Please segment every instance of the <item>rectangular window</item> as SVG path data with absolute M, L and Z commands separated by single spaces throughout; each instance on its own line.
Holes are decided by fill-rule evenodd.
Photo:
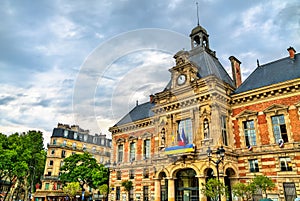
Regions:
M 192 120 L 190 119 L 186 119 L 178 122 L 178 126 L 177 141 L 179 146 L 182 146 L 187 144 L 191 144 L 193 142 L 192 125 Z
M 116 200 L 120 200 L 120 187 L 118 185 L 116 188 Z
M 248 121 L 244 121 L 243 124 L 244 131 L 245 137 L 246 146 L 255 146 L 256 144 L 256 133 L 254 125 L 254 120 L 250 120 Z
M 68 130 L 64 130 L 64 137 L 67 138 L 68 136 Z
M 66 151 L 64 150 L 62 150 L 61 154 L 61 158 L 65 158 L 66 156 Z
M 288 157 L 283 157 L 279 159 L 280 161 L 280 167 L 281 171 L 292 171 L 292 166 L 291 159 Z
M 273 130 L 276 144 L 277 142 L 278 144 L 280 139 L 281 139 L 285 142 L 288 142 L 288 138 L 286 126 L 284 118 L 284 115 L 278 115 L 276 116 L 272 116 L 272 122 Z
M 57 143 L 56 139 L 53 139 L 53 145 L 56 145 L 56 141 Z
M 54 155 L 55 154 L 55 150 L 53 148 L 51 151 L 51 155 Z
M 223 144 L 227 146 L 228 146 L 227 131 L 227 129 L 226 116 L 221 116 L 221 126 L 222 134 Z
M 146 139 L 145 141 L 144 139 L 144 159 L 149 159 L 150 157 L 150 139 Z
M 117 173 L 117 180 L 121 180 L 121 171 L 119 171 L 121 170 L 117 171 L 116 175 Z
M 130 145 L 130 162 L 135 161 L 135 142 L 131 142 Z
M 149 195 L 147 194 L 149 194 L 148 190 L 148 186 L 143 186 L 143 201 L 148 201 L 149 199 Z
M 123 145 L 118 145 L 118 162 L 122 162 L 123 160 Z
M 50 160 L 49 162 L 49 166 L 53 166 L 53 160 Z
M 132 187 L 129 194 L 130 198 L 129 196 L 129 201 L 134 201 L 134 189 Z
M 289 182 L 284 182 L 283 184 L 284 192 L 285 200 L 288 201 L 294 201 L 297 196 L 296 192 L 295 183 Z
M 143 171 L 143 177 L 145 178 L 149 178 L 149 169 L 147 168 L 146 167 Z
M 49 183 L 45 183 L 45 190 L 49 190 Z
M 129 179 L 134 179 L 135 172 L 132 168 L 130 171 L 129 169 Z
M 251 159 L 253 160 L 249 160 L 250 172 L 259 172 L 258 160 L 256 159 Z

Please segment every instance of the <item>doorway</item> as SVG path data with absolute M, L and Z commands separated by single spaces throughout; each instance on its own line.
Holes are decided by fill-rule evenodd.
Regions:
M 188 168 L 190 169 L 185 169 L 181 170 L 176 173 L 175 190 L 175 200 L 178 201 L 199 201 L 199 190 L 198 177 L 197 179 L 195 170 Z

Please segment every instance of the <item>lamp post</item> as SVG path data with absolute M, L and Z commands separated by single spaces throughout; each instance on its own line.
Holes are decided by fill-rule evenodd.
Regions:
M 219 164 L 223 161 L 225 154 L 225 150 L 222 145 L 221 147 L 216 149 L 215 153 L 217 156 L 217 161 L 212 160 L 212 155 L 213 151 L 208 146 L 207 154 L 209 161 L 209 162 L 213 162 L 215 164 L 217 171 L 217 177 L 218 181 L 220 181 L 219 178 Z M 219 192 L 219 201 L 221 201 L 221 196 Z

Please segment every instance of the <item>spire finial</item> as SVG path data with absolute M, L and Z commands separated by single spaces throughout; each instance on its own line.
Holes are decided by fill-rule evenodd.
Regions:
M 199 13 L 198 6 L 198 2 L 196 2 L 197 10 L 197 24 L 199 27 Z

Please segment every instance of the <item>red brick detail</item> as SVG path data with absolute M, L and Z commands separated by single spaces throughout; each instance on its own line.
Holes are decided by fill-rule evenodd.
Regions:
M 240 182 L 242 183 L 246 183 L 248 181 L 245 179 L 241 179 Z
M 237 168 L 240 170 L 245 170 L 247 168 L 244 166 L 240 167 Z
M 275 158 L 262 158 L 261 161 L 262 162 L 275 161 Z
M 244 177 L 242 176 L 246 176 L 246 173 L 240 173 L 239 176 Z
M 275 172 L 267 171 L 269 172 L 265 172 L 265 176 L 276 176 L 278 174 Z
M 258 119 L 259 129 L 261 137 L 261 144 L 264 145 L 269 144 L 270 142 L 268 128 L 266 119 L 266 115 L 262 114 L 264 115 L 258 115 Z
M 243 164 L 245 162 L 244 159 L 239 159 L 238 162 L 238 164 Z
M 234 136 L 236 148 L 240 148 L 241 146 L 239 131 L 238 121 L 236 120 L 233 121 L 233 126 Z
M 275 163 L 274 165 L 262 165 L 262 169 L 265 169 L 276 168 L 276 167 Z
M 289 116 L 291 124 L 291 131 L 293 134 L 293 138 L 295 142 L 299 142 L 300 140 L 300 130 L 299 132 L 300 123 L 297 109 L 292 109 L 294 110 L 289 110 Z

